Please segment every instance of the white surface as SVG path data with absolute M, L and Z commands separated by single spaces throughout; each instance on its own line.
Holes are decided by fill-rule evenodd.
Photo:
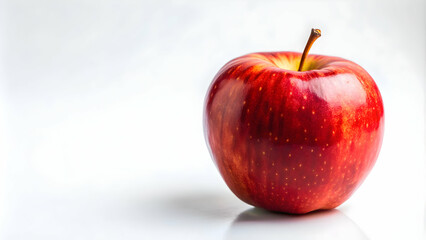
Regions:
M 264 239 L 268 238 L 310 239 L 421 239 L 424 232 L 424 117 L 425 17 L 425 1 L 376 2 L 342 1 L 263 1 L 240 2 L 163 1 L 159 3 L 134 1 L 11 1 L 0 1 L 0 239 Z M 213 76 L 228 60 L 249 52 L 283 50 L 302 51 L 311 27 L 319 27 L 324 34 L 311 49 L 313 53 L 339 56 L 355 61 L 366 69 L 377 82 L 384 98 L 386 119 L 385 139 L 377 164 L 365 182 L 350 200 L 334 211 L 297 218 L 254 210 L 240 201 L 227 189 L 212 162 L 204 142 L 201 117 L 204 94 Z

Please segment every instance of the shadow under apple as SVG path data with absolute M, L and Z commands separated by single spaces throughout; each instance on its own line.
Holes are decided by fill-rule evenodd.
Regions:
M 257 208 L 252 208 L 241 213 L 233 222 L 225 235 L 225 239 L 229 240 L 242 239 L 246 240 L 255 239 L 289 239 L 293 240 L 306 239 L 312 240 L 315 239 L 343 239 L 347 240 L 354 239 L 359 240 L 368 238 L 358 226 L 358 225 L 340 211 L 336 209 L 312 212 L 304 215 L 291 215 L 272 212 Z
M 224 192 L 199 192 L 195 193 L 187 193 L 170 196 L 167 201 L 162 203 L 163 208 L 168 209 L 169 212 L 174 212 L 183 216 L 198 219 L 231 219 L 239 213 L 242 209 L 246 208 L 246 205 L 241 203 L 240 201 L 231 195 Z

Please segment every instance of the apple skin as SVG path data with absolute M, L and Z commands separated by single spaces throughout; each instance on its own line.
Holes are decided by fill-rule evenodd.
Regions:
M 302 54 L 294 52 L 262 52 L 245 55 L 230 61 L 215 76 L 207 92 L 204 108 L 204 130 L 206 141 L 213 159 L 224 180 L 233 193 L 243 201 L 251 205 L 273 211 L 297 214 L 301 214 L 321 209 L 331 209 L 337 207 L 349 198 L 364 180 L 374 165 L 380 150 L 384 132 L 384 108 L 380 92 L 372 77 L 360 66 L 343 58 L 317 55 L 308 55 L 302 72 L 296 71 Z

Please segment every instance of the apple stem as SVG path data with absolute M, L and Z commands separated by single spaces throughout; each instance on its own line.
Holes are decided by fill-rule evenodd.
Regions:
M 298 71 L 302 71 L 303 66 L 305 61 L 306 56 L 307 56 L 309 51 L 316 39 L 320 37 L 321 35 L 321 31 L 320 29 L 316 29 L 312 28 L 310 36 L 303 52 L 302 57 L 300 61 L 300 62 L 299 66 Z

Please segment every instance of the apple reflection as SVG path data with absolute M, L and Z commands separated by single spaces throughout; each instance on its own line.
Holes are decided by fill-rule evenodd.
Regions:
M 307 239 L 311 240 L 316 239 L 344 239 L 348 240 L 353 239 L 359 240 L 368 238 L 358 226 L 348 217 L 340 211 L 336 209 L 314 212 L 304 215 L 292 215 L 276 213 L 257 208 L 252 208 L 241 213 L 232 223 L 226 234 L 225 239 L 229 240 L 242 239 L 246 240 L 255 239 L 290 239 L 292 240 Z

